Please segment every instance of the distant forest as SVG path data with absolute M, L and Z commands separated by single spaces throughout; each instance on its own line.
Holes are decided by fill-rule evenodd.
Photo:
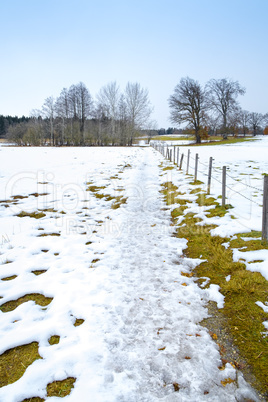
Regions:
M 0 115 L 0 138 L 5 138 L 9 130 L 9 128 L 17 124 L 22 123 L 28 122 L 30 119 L 29 117 L 21 116 L 23 117 L 11 116 L 6 116 Z

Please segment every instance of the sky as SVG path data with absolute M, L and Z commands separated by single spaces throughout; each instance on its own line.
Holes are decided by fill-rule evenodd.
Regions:
M 210 79 L 229 78 L 239 82 L 246 90 L 246 94 L 238 99 L 242 108 L 251 112 L 267 113 L 268 72 L 268 32 L 267 28 L 268 0 L 101 0 L 0 0 L 0 13 L 1 17 L 0 30 L 1 45 L 0 66 L 0 114 L 7 115 L 28 116 L 33 109 L 40 109 L 48 96 L 57 98 L 63 88 L 82 82 L 86 85 L 94 100 L 100 88 L 115 80 L 123 92 L 127 82 L 137 82 L 144 88 L 148 89 L 150 101 L 154 109 L 151 117 L 157 128 L 170 127 L 168 99 L 181 78 L 188 76 L 198 81 L 203 86 Z

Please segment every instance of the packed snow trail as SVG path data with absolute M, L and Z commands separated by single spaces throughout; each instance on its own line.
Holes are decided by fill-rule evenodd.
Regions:
M 81 214 L 82 205 L 87 205 L 82 198 L 74 209 L 68 213 L 66 201 L 76 204 L 75 195 L 63 185 L 64 204 L 67 213 L 63 215 L 51 212 L 56 219 L 44 218 L 36 223 L 30 218 L 16 218 L 5 209 L 6 220 L 14 225 L 10 245 L 3 245 L 3 256 L 13 261 L 1 267 L 2 277 L 17 274 L 18 278 L 3 283 L 1 291 L 3 301 L 16 299 L 26 293 L 38 292 L 54 298 L 46 310 L 32 302 L 25 303 L 13 311 L 0 314 L 1 328 L 1 353 L 9 348 L 34 341 L 38 342 L 41 359 L 34 362 L 19 380 L 0 389 L 0 402 L 21 402 L 25 398 L 39 396 L 48 401 L 55 402 L 60 398 L 46 396 L 46 385 L 53 381 L 75 376 L 76 380 L 72 393 L 63 400 L 75 402 L 152 402 L 160 400 L 185 402 L 220 401 L 243 401 L 247 398 L 257 401 L 255 394 L 229 363 L 223 369 L 217 345 L 199 322 L 207 316 L 206 304 L 211 296 L 209 290 L 201 289 L 188 274 L 201 261 L 184 258 L 182 253 L 188 240 L 175 238 L 169 211 L 161 198 L 161 182 L 167 181 L 159 165 L 163 158 L 155 151 L 147 148 L 121 149 L 125 165 L 123 169 L 116 165 L 122 158 L 122 154 L 113 154 L 114 150 L 74 150 L 75 155 L 79 153 L 81 160 L 76 166 L 77 155 L 73 159 L 74 177 L 80 177 L 82 168 L 87 173 L 88 152 L 92 152 L 92 171 L 100 171 L 99 175 L 90 174 L 94 185 L 106 187 L 103 192 L 111 191 L 111 175 L 121 174 L 112 193 L 123 189 L 127 202 L 116 209 L 111 209 L 111 202 L 91 195 L 89 210 Z M 40 229 L 49 232 L 61 231 L 59 237 L 36 237 Z M 61 180 L 66 177 L 65 164 L 54 167 Z M 60 335 L 60 344 L 49 345 L 48 340 L 51 335 Z M 46 269 L 46 273 L 37 277 L 31 273 L 34 268 Z M 60 195 L 51 194 L 50 206 L 60 202 Z M 84 323 L 78 327 L 72 326 L 76 318 L 84 318 Z M 28 197 L 20 201 L 24 207 L 33 201 Z M 118 160 L 104 159 L 103 154 L 110 156 L 117 155 Z M 86 241 L 83 232 L 86 226 L 89 230 Z M 66 161 L 70 159 L 69 154 L 70 150 L 66 150 Z M 41 252 L 46 247 L 47 253 Z
M 223 371 L 219 370 L 221 363 L 220 356 L 216 346 L 205 329 L 197 324 L 208 314 L 204 306 L 208 300 L 208 295 L 205 290 L 200 290 L 193 279 L 180 275 L 181 271 L 188 274 L 198 261 L 182 259 L 182 250 L 186 245 L 186 240 L 172 237 L 174 229 L 170 224 L 170 215 L 161 199 L 158 157 L 150 150 L 144 150 L 141 158 L 131 160 L 132 169 L 128 169 L 125 175 L 125 195 L 129 201 L 111 216 L 118 229 L 117 237 L 112 239 L 102 263 L 109 262 L 110 272 L 104 284 L 107 313 L 103 318 L 102 329 L 104 336 L 105 356 L 103 360 L 103 383 L 97 399 L 101 401 L 154 401 L 158 400 L 173 401 L 228 401 L 243 400 L 243 396 L 252 397 L 240 377 L 241 389 L 237 389 L 233 383 L 223 386 L 221 381 L 237 379 L 235 371 L 229 364 Z M 103 299 L 99 308 L 103 309 Z M 98 315 L 98 305 L 94 314 Z M 83 397 L 83 389 L 78 396 Z M 73 395 L 75 401 L 75 391 Z

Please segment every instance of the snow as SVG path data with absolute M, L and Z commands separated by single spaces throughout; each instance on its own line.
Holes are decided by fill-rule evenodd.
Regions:
M 209 294 L 209 299 L 216 302 L 218 308 L 223 308 L 224 306 L 224 297 L 220 292 L 220 288 L 219 286 L 214 284 L 210 284 L 209 289 L 208 287 L 207 291 Z
M 268 302 L 264 302 L 266 303 L 265 305 L 261 302 L 257 301 L 259 302 L 256 302 L 257 305 L 262 308 L 265 313 L 268 313 Z M 268 335 L 268 320 L 264 322 L 263 323 L 264 326 L 267 330 L 267 331 L 262 334 L 265 336 L 267 336 Z
M 169 210 L 160 195 L 161 183 L 171 179 L 189 196 L 191 179 L 178 171 L 167 171 L 164 176 L 159 164 L 164 160 L 157 151 L 147 147 L 118 148 L 37 148 L 1 147 L 0 152 L 0 242 L 1 279 L 17 274 L 15 279 L 0 282 L 1 304 L 29 293 L 39 293 L 54 299 L 45 309 L 30 300 L 8 313 L 0 312 L 0 354 L 12 347 L 38 341 L 41 359 L 35 361 L 18 381 L 0 389 L 0 402 L 18 402 L 34 396 L 46 398 L 46 384 L 72 376 L 76 378 L 74 388 L 66 401 L 174 401 L 236 401 L 245 398 L 259 400 L 239 373 L 237 386 L 235 382 L 223 386 L 221 381 L 237 378 L 236 369 L 229 364 L 222 371 L 219 349 L 200 322 L 209 315 L 206 306 L 209 300 L 215 300 L 220 308 L 225 301 L 216 285 L 210 284 L 209 289 L 200 288 L 192 276 L 181 275 L 192 271 L 202 260 L 184 258 L 183 251 L 187 246 L 187 239 L 175 238 Z M 261 188 L 259 177 L 263 169 L 268 170 L 264 149 L 268 142 L 251 143 L 252 148 L 226 147 L 200 148 L 200 160 L 212 152 L 220 167 L 224 161 L 237 164 L 235 175 L 246 170 L 247 152 L 255 155 L 257 161 L 251 164 L 260 168 L 249 181 Z M 206 221 L 217 221 L 218 231 L 222 236 L 253 229 L 260 230 L 260 207 L 255 205 L 242 212 L 235 194 L 230 192 L 229 197 L 234 208 L 230 213 L 240 218 L 235 220 L 228 216 L 218 220 L 206 218 L 206 211 L 193 202 L 188 208 L 201 216 Z M 88 184 L 106 187 L 99 192 L 113 196 L 123 195 L 128 201 L 117 209 L 111 209 L 113 201 L 97 197 L 89 190 Z M 46 209 L 43 219 L 16 216 L 20 211 L 32 212 Z M 261 259 L 267 264 L 268 256 L 245 252 L 247 261 Z M 60 343 L 51 346 L 47 340 L 53 335 L 60 335 Z M 74 327 L 76 317 L 84 320 L 82 325 Z M 35 276 L 33 270 L 47 270 L 43 274 Z M 219 195 L 216 181 L 211 193 Z M 261 269 L 254 264 L 249 264 L 250 269 Z M 4 200 L 17 201 L 6 206 Z M 262 198 L 259 192 L 256 199 L 259 204 Z M 49 401 L 56 402 L 58 398 L 50 396 Z M 173 384 L 178 384 L 180 388 L 176 393 Z M 61 236 L 39 236 L 57 233 Z M 26 197 L 14 200 L 14 196 Z

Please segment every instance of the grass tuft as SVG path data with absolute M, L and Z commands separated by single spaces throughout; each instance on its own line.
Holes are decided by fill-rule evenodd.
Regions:
M 205 183 L 199 180 L 195 180 L 191 182 L 188 184 L 193 185 L 200 185 Z
M 60 233 L 43 233 L 39 235 L 36 237 L 41 237 L 52 236 L 56 237 L 60 236 Z
M 268 249 L 268 243 L 260 238 L 261 236 L 261 232 L 252 231 L 250 232 L 244 233 L 240 233 L 235 236 L 238 238 L 230 240 L 230 247 L 233 248 L 237 248 L 241 251 L 243 252 L 255 250 Z M 245 240 L 242 238 L 250 238 L 248 237 L 253 238 L 255 237 L 259 239 L 253 240 Z
M 218 205 L 215 206 L 215 208 L 209 210 L 209 212 L 205 215 L 209 218 L 216 217 L 223 217 L 227 213 L 229 209 L 233 208 L 230 204 L 223 206 L 222 206 L 218 204 Z
M 174 166 L 168 166 L 162 169 L 164 171 L 173 170 L 174 168 Z
M 53 396 L 62 398 L 70 394 L 76 380 L 76 378 L 70 377 L 67 378 L 61 381 L 55 381 L 47 385 L 47 396 L 49 397 L 53 397 Z
M 115 200 L 111 207 L 113 209 L 118 209 L 121 205 L 126 203 L 127 202 L 127 198 L 122 196 L 116 196 L 118 197 L 114 197 L 114 201 Z
M 0 357 L 0 387 L 2 387 L 15 382 L 21 378 L 28 367 L 36 360 L 41 358 L 38 352 L 38 342 L 32 342 L 32 343 L 15 347 L 4 352 Z
M 54 335 L 50 337 L 48 341 L 50 345 L 58 344 L 60 340 L 60 336 L 56 335 Z
M 39 275 L 40 275 L 46 272 L 48 270 L 35 270 L 31 272 L 38 276 Z
M 25 217 L 29 217 L 37 219 L 40 219 L 46 216 L 46 214 L 42 212 L 34 212 L 30 213 L 23 211 L 20 212 L 20 213 L 15 216 L 17 216 L 22 218 Z
M 105 189 L 105 186 L 102 186 L 90 185 L 87 189 L 86 191 L 89 191 L 95 193 L 103 189 Z
M 7 281 L 15 279 L 17 276 L 18 275 L 14 275 L 0 279 L 3 281 Z
M 51 303 L 52 299 L 54 298 L 46 297 L 43 294 L 33 293 L 31 294 L 27 294 L 21 297 L 16 300 L 12 300 L 0 305 L 0 311 L 4 312 L 8 312 L 12 311 L 18 307 L 20 305 L 28 301 L 33 301 L 37 304 L 44 307 Z
M 76 327 L 82 325 L 84 323 L 84 319 L 76 319 L 74 325 Z

